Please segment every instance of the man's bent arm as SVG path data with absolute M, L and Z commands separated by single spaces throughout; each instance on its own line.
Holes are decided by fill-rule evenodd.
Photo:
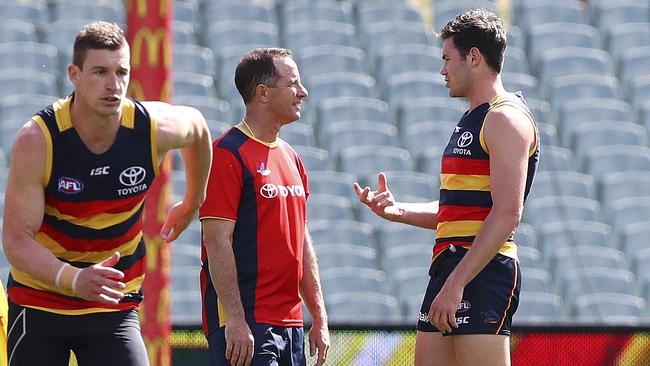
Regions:
M 163 233 L 169 235 L 166 239 L 170 241 L 174 240 L 189 224 L 188 218 L 193 218 L 195 212 L 204 201 L 212 157 L 212 143 L 210 133 L 204 117 L 199 111 L 191 107 L 175 106 L 159 102 L 144 102 L 143 104 L 157 122 L 158 155 L 160 159 L 167 151 L 177 148 L 181 149 L 186 179 L 186 188 L 182 204 L 183 208 L 180 213 L 182 217 L 177 219 L 178 227 L 171 228 L 163 227 Z M 168 219 L 177 220 L 173 215 Z M 170 226 L 175 222 L 169 222 Z M 169 214 L 173 214 L 173 209 Z

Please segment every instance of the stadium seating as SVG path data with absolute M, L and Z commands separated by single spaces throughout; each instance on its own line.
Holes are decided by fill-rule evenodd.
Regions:
M 522 291 L 520 294 L 520 299 L 518 308 L 513 319 L 513 323 L 523 322 L 530 323 L 538 323 L 547 324 L 556 322 L 563 318 L 563 308 L 564 304 L 561 296 L 556 295 L 544 292 Z

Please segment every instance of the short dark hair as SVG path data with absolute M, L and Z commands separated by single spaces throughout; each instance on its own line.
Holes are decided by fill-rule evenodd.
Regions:
M 507 40 L 506 39 L 506 31 L 502 21 L 495 13 L 482 9 L 475 9 L 460 14 L 446 24 L 440 33 L 443 40 L 452 38 L 455 46 L 463 57 L 466 57 L 472 47 L 476 47 L 484 56 L 488 65 L 497 72 L 501 72 Z
M 73 48 L 73 63 L 81 69 L 85 60 L 87 50 L 92 49 L 99 49 L 118 50 L 127 44 L 124 32 L 117 24 L 101 21 L 97 21 L 84 26 L 76 36 Z
M 278 79 L 278 72 L 274 61 L 281 58 L 292 57 L 292 51 L 282 48 L 256 48 L 244 56 L 237 65 L 235 73 L 235 84 L 246 105 L 253 99 L 257 85 L 262 84 L 271 87 L 275 87 Z

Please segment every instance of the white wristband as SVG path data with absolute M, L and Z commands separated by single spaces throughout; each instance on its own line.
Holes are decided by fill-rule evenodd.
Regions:
M 71 288 L 74 293 L 76 293 L 76 286 L 78 277 L 81 271 L 81 269 L 78 269 L 74 275 L 71 284 Z
M 60 288 L 61 287 L 60 280 L 65 268 L 71 265 L 67 263 L 63 263 L 58 270 L 55 279 L 55 285 Z

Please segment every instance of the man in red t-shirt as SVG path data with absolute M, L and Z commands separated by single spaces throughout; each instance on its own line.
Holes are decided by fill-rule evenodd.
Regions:
M 206 199 L 200 211 L 203 233 L 201 285 L 203 298 L 203 325 L 209 345 L 212 365 L 301 365 L 305 365 L 302 298 L 313 318 L 309 341 L 311 355 L 318 353 L 317 365 L 323 365 L 329 346 L 329 333 L 316 260 L 306 224 L 306 200 L 309 194 L 307 172 L 301 159 L 287 143 L 277 137 L 281 127 L 300 118 L 301 101 L 307 94 L 290 51 L 285 49 L 254 49 L 242 59 L 236 69 L 235 82 L 246 106 L 245 120 L 214 140 L 214 154 Z

